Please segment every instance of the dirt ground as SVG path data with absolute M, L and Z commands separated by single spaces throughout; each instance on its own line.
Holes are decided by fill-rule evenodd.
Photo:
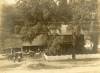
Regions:
M 8 61 L 5 56 L 0 55 L 0 73 L 100 73 L 100 54 L 96 54 L 92 55 L 88 54 L 89 55 L 77 55 L 77 60 L 71 60 L 71 56 L 49 56 L 48 59 L 50 60 L 46 61 L 42 59 L 33 59 L 29 58 L 25 59 L 21 62 L 19 63 L 17 62 L 15 63 L 11 61 Z

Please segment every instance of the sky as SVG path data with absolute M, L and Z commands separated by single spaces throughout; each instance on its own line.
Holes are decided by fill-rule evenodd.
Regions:
M 7 4 L 7 5 L 11 5 L 15 4 L 17 0 L 0 0 L 0 3 Z

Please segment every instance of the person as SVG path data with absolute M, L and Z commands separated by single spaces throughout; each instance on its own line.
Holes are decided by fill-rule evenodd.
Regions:
M 12 60 L 13 56 L 12 54 L 7 54 L 8 60 L 8 61 Z
M 22 58 L 22 53 L 21 52 L 17 52 L 17 56 L 18 62 L 20 62 Z
M 14 57 L 14 62 L 18 61 L 19 63 L 21 61 L 22 57 L 22 53 L 20 52 L 16 52 L 15 51 L 14 55 L 13 59 Z
M 17 59 L 17 55 L 15 51 L 13 54 L 13 59 L 14 63 L 15 63 Z
M 47 61 L 48 59 L 48 57 L 44 51 L 43 52 L 43 56 L 42 54 L 43 59 Z
M 34 51 L 29 51 L 30 58 L 31 57 L 33 57 L 35 53 Z
M 48 60 L 48 55 L 47 57 L 46 53 L 43 54 L 45 60 Z

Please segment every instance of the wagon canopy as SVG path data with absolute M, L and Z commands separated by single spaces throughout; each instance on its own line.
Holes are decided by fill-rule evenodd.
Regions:
M 33 43 L 27 42 L 27 41 L 23 43 L 23 46 L 45 46 L 47 42 L 47 36 L 46 36 L 42 34 L 38 36 L 31 42 Z

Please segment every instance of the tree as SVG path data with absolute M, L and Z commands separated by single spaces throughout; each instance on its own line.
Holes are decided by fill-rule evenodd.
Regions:
M 58 40 L 56 36 L 53 37 L 51 41 L 50 36 L 49 38 L 48 34 L 52 29 L 49 29 L 50 26 L 56 27 L 53 29 L 58 29 L 59 30 L 56 26 L 60 26 L 62 24 L 57 22 L 62 22 L 67 23 L 71 22 L 73 24 L 70 26 L 74 27 L 72 28 L 73 32 L 73 47 L 72 58 L 75 59 L 75 55 L 76 55 L 75 51 L 77 46 L 77 42 L 79 42 L 79 38 L 81 33 L 81 30 L 83 27 L 85 23 L 86 25 L 87 21 L 89 25 L 91 22 L 91 11 L 93 11 L 94 10 L 92 6 L 93 6 L 93 2 L 89 2 L 89 3 L 85 1 L 81 0 L 72 4 L 67 4 L 67 0 L 55 0 L 57 1 L 53 0 L 19 0 L 17 3 L 16 7 L 20 13 L 20 18 L 22 18 L 22 22 L 24 22 L 20 25 L 16 25 L 18 26 L 22 26 L 20 27 L 20 31 L 17 33 L 20 33 L 22 36 L 23 41 L 30 41 L 28 42 L 32 43 L 33 39 L 39 35 L 42 34 L 46 34 L 44 35 L 48 36 L 48 40 L 50 39 L 49 45 L 52 45 L 53 48 L 55 45 L 61 44 L 57 42 L 59 41 L 53 40 L 55 38 Z M 59 39 L 62 41 L 64 40 Z
M 91 27 L 91 24 L 94 20 L 95 22 L 95 17 L 93 17 L 93 13 L 95 12 L 96 8 L 96 2 L 93 0 L 88 1 L 82 0 L 80 0 L 78 1 L 74 3 L 73 3 L 72 7 L 73 11 L 73 24 L 72 22 L 73 26 L 73 40 L 74 38 L 73 43 L 73 59 L 75 59 L 75 49 L 77 52 L 76 47 L 77 49 L 77 43 L 79 43 L 78 37 L 79 39 L 81 32 L 81 30 L 88 30 L 88 32 Z
M 16 6 L 19 11 L 21 12 L 24 24 L 22 24 L 21 31 L 20 29 L 19 33 L 22 34 L 22 39 L 25 41 L 30 41 L 28 42 L 32 43 L 33 39 L 38 36 L 38 35 L 43 34 L 48 36 L 49 30 L 50 32 L 49 26 L 52 26 L 57 28 L 54 29 L 59 29 L 56 26 L 60 26 L 62 24 L 60 23 L 59 24 L 55 22 L 64 22 L 67 23 L 71 21 L 72 19 L 72 12 L 69 5 L 67 4 L 66 0 L 59 0 L 56 2 L 53 0 L 20 0 L 17 2 L 17 6 Z M 56 40 L 55 42 L 57 42 Z M 50 44 L 52 44 L 51 42 Z

